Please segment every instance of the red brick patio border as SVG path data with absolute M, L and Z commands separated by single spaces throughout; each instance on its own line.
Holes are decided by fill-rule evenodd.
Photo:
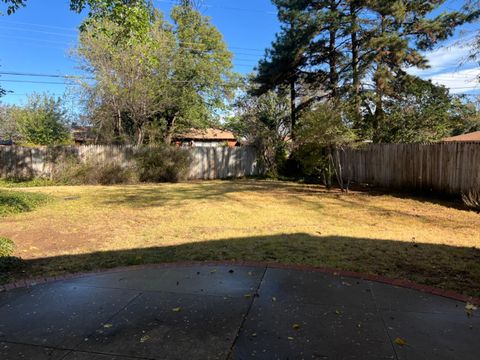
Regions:
M 18 288 L 23 288 L 45 283 L 79 278 L 109 273 L 113 273 L 143 269 L 181 267 L 206 266 L 241 266 L 264 267 L 275 269 L 296 270 L 316 272 L 338 276 L 365 280 L 387 284 L 398 287 L 406 288 L 415 290 L 430 294 L 452 299 L 459 301 L 471 303 L 480 306 L 480 298 L 472 297 L 455 292 L 438 288 L 432 286 L 419 284 L 408 280 L 397 279 L 393 279 L 378 275 L 368 274 L 331 268 L 317 267 L 305 265 L 289 264 L 285 264 L 266 262 L 232 261 L 207 261 L 203 262 L 183 262 L 141 265 L 114 268 L 81 273 L 70 274 L 48 277 L 42 277 L 22 280 L 4 285 L 0 285 L 0 292 L 6 291 Z

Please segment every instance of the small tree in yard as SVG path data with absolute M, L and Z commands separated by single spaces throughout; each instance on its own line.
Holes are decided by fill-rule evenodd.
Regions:
M 253 96 L 246 92 L 239 97 L 235 105 L 235 115 L 228 121 L 227 126 L 237 134 L 245 139 L 249 143 L 255 146 L 267 174 L 276 176 L 281 166 L 287 155 L 287 142 L 288 138 L 291 133 L 290 112 L 289 96 L 287 91 L 281 89 L 277 91 L 270 91 L 260 96 Z
M 37 145 L 57 145 L 67 143 L 70 138 L 70 135 L 66 121 L 64 108 L 62 110 L 62 104 L 60 99 L 55 99 L 47 94 L 34 94 L 29 97 L 27 105 L 23 108 L 17 110 L 14 115 L 22 141 L 28 144 Z
M 341 164 L 339 151 L 342 151 L 344 145 L 351 143 L 354 138 L 354 134 L 344 121 L 342 117 L 342 113 L 337 106 L 330 103 L 322 103 L 313 109 L 302 113 L 296 135 L 296 147 L 293 156 L 300 164 L 305 175 L 317 177 L 321 178 L 325 185 L 329 188 L 332 184 L 332 180 L 335 176 L 343 191 L 348 191 L 349 182 L 344 184 L 342 163 Z

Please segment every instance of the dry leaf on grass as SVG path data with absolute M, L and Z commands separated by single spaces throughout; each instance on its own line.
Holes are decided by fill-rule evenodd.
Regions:
M 142 336 L 140 340 L 141 343 L 143 343 L 149 340 L 150 338 L 150 336 L 146 335 L 144 336 Z

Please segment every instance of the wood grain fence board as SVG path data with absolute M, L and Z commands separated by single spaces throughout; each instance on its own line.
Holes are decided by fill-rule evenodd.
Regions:
M 127 165 L 132 164 L 135 148 L 131 146 L 115 146 L 87 145 L 75 147 L 60 147 L 50 148 L 46 147 L 34 148 L 28 148 L 16 146 L 0 146 L 0 177 L 22 178 L 27 177 L 50 177 L 56 165 L 56 159 L 66 156 L 72 156 L 83 162 L 93 160 L 101 163 L 110 162 Z M 186 148 L 193 158 L 188 177 L 190 179 L 206 179 L 235 178 L 249 176 L 261 175 L 261 170 L 258 165 L 255 149 L 250 147 L 240 147 L 234 148 L 222 147 Z
M 412 189 L 426 191 L 433 191 L 454 194 L 465 193 L 480 187 L 480 143 L 476 142 L 466 143 L 407 144 L 373 144 L 357 149 L 345 149 L 341 156 L 345 177 L 359 183 L 364 183 L 389 188 Z

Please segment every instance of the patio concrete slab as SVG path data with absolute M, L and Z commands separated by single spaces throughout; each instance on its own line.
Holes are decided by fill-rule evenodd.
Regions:
M 142 359 L 137 357 L 134 358 L 121 356 L 109 355 L 91 353 L 74 351 L 70 353 L 65 357 L 61 360 L 135 360 Z
M 347 359 L 395 359 L 394 350 L 387 334 L 384 329 L 381 315 L 374 311 L 366 311 L 355 308 L 340 306 L 329 306 L 296 302 L 274 302 L 267 300 L 263 301 L 261 296 L 249 314 L 240 334 L 235 350 L 235 358 L 242 359 L 334 359 L 338 358 Z
M 69 352 L 65 350 L 61 350 L 39 346 L 35 346 L 23 344 L 10 343 L 4 342 L 0 342 L 0 359 L 25 359 L 48 360 L 59 360 L 64 358 Z
M 39 286 L 21 296 L 16 296 L 0 308 L 0 341 L 4 341 L 61 348 L 70 348 L 76 344 L 124 307 L 139 294 L 129 290 L 123 290 L 79 287 L 65 282 L 60 282 Z
M 237 334 L 250 303 L 248 299 L 213 296 L 201 296 L 185 294 L 176 294 L 159 292 L 143 294 L 115 316 L 109 320 L 109 323 L 98 329 L 82 343 L 77 348 L 81 350 L 121 355 L 137 356 L 162 359 L 225 359 Z
M 72 281 L 73 284 L 81 286 L 92 286 L 104 288 L 127 289 L 142 291 L 159 291 L 190 294 L 197 294 L 227 296 L 241 296 L 250 292 L 257 287 L 266 269 L 262 268 L 231 266 L 227 267 L 209 266 L 205 266 L 200 268 L 195 267 L 175 268 L 164 268 L 137 270 L 117 272 L 93 276 L 89 276 Z
M 185 266 L 124 270 L 51 283 L 0 294 L 0 359 L 104 360 L 139 359 L 417 359 L 477 359 L 480 352 L 480 314 L 467 316 L 464 303 L 407 289 L 312 271 L 289 270 L 258 266 Z
M 480 323 L 480 316 L 475 316 L 467 319 L 465 314 L 461 315 L 453 313 L 428 313 L 406 312 L 396 311 L 398 312 L 384 312 L 383 315 L 388 332 L 393 340 L 399 337 L 404 338 L 407 342 L 407 346 L 401 346 L 395 345 L 398 359 L 436 359 L 440 360 L 455 359 L 470 359 L 479 358 Z
M 280 269 L 269 269 L 263 279 L 262 286 L 259 292 L 261 297 L 274 298 L 278 301 L 283 302 L 296 302 L 334 306 L 344 306 L 368 309 L 375 309 L 376 305 L 372 295 L 370 282 L 361 280 L 329 275 L 311 271 L 288 270 Z

